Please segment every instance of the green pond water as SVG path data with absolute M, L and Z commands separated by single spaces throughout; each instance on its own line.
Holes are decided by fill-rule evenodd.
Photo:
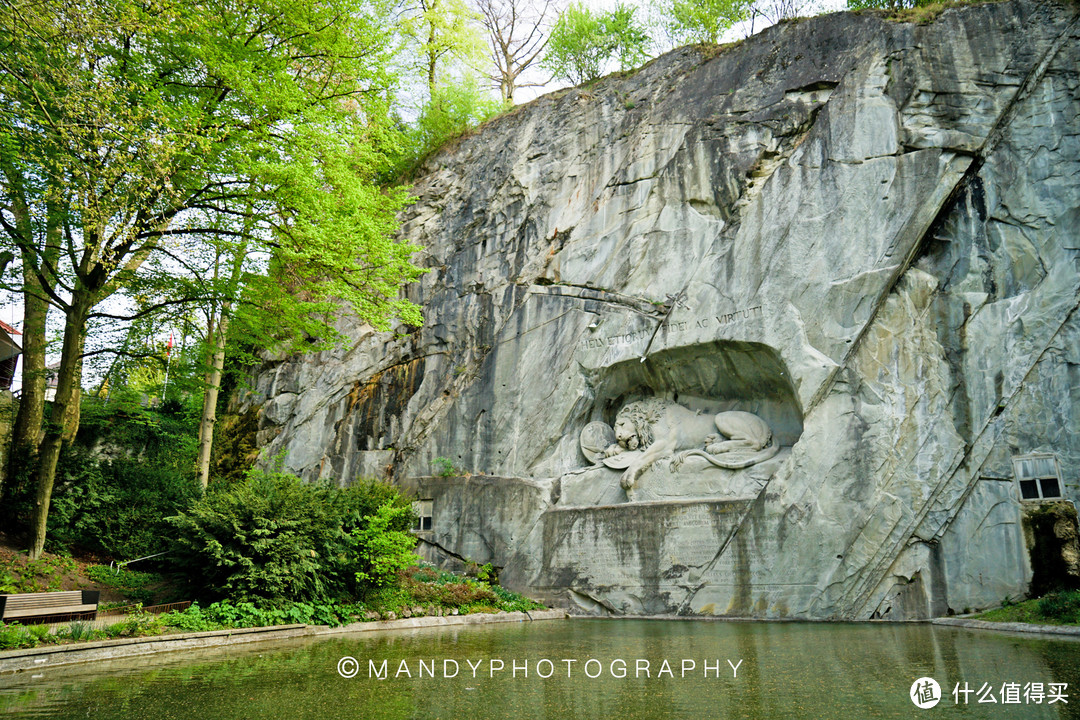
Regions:
M 1078 640 L 965 630 L 927 625 L 759 623 L 574 619 L 570 620 L 358 634 L 175 653 L 0 676 L 0 718 L 82 718 L 136 720 L 264 718 L 436 718 L 469 720 L 491 718 L 578 720 L 582 718 L 854 718 L 1080 718 L 1080 644 Z M 908 696 L 913 683 L 924 676 L 939 682 L 942 696 L 936 707 L 919 710 Z M 1048 704 L 1050 683 L 1067 683 L 1068 703 Z M 1039 684 L 1045 690 L 1042 705 L 1034 702 Z M 974 691 L 953 697 L 956 684 Z

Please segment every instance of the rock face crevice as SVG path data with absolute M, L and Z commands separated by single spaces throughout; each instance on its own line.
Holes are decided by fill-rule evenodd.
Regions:
M 403 214 L 403 234 L 425 248 L 422 261 L 432 271 L 407 292 L 425 307 L 425 325 L 414 333 L 382 334 L 342 321 L 352 347 L 266 366 L 240 408 L 263 407 L 259 432 L 267 459 L 285 452 L 284 467 L 308 479 L 382 474 L 434 501 L 433 544 L 453 555 L 502 566 L 502 582 L 590 612 L 720 614 L 763 617 L 902 618 L 987 606 L 1024 592 L 1032 576 L 1014 458 L 1053 455 L 1065 501 L 1077 499 L 1080 470 L 1080 315 L 1080 7 L 1071 2 L 1013 0 L 948 10 L 928 26 L 890 22 L 872 14 L 837 14 L 776 26 L 719 53 L 683 47 L 634 73 L 550 95 L 515 110 L 430 158 L 413 190 L 418 201 Z M 752 412 L 770 426 L 779 452 L 745 470 L 654 460 L 631 478 L 583 455 L 582 432 L 600 439 L 627 402 L 654 397 L 697 414 Z M 430 478 L 436 458 L 448 458 L 463 478 Z

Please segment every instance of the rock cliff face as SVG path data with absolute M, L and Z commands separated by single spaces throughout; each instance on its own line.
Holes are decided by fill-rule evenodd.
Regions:
M 305 479 L 387 475 L 433 502 L 433 531 L 423 534 L 432 558 L 465 557 L 503 567 L 503 583 L 589 611 L 823 618 L 917 617 L 990 605 L 1025 591 L 1032 574 L 1020 492 L 1062 495 L 1076 501 L 1080 452 L 1080 155 L 1080 4 L 1014 0 L 946 11 L 928 26 L 888 22 L 875 15 L 836 14 L 775 26 L 731 48 L 676 50 L 632 74 L 549 95 L 500 118 L 433 157 L 417 182 L 402 232 L 424 247 L 429 274 L 409 294 L 425 306 L 426 325 L 405 335 L 347 326 L 354 343 L 344 350 L 266 366 L 242 409 L 261 407 L 259 443 Z M 615 443 L 620 408 L 647 397 L 707 419 L 730 409 L 753 413 L 769 425 L 777 454 L 744 469 L 715 467 L 700 448 L 728 437 L 656 438 L 654 458 L 611 469 L 589 447 Z M 432 478 L 436 458 L 448 458 L 460 477 Z

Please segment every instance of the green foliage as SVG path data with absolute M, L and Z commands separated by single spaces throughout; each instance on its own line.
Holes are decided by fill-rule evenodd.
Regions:
M 485 564 L 477 566 L 475 572 L 476 576 L 479 580 L 493 584 L 497 584 L 497 572 L 491 563 L 485 563 Z
M 162 625 L 188 632 L 233 628 L 265 626 L 287 624 L 309 624 L 337 626 L 351 619 L 352 605 L 315 604 L 296 602 L 283 603 L 272 607 L 261 607 L 249 602 L 236 603 L 216 602 L 203 609 L 197 602 L 184 610 L 165 613 L 160 617 Z
M 456 81 L 436 86 L 429 100 L 423 107 L 415 122 L 404 129 L 404 141 L 399 152 L 383 176 L 391 179 L 412 173 L 431 153 L 491 118 L 503 112 L 508 106 L 481 88 L 473 75 L 467 75 Z
M 18 279 L 0 285 L 19 292 L 23 276 L 64 289 L 49 299 L 63 315 L 64 339 L 55 401 L 59 415 L 43 425 L 38 483 L 45 494 L 52 490 L 59 452 L 78 425 L 84 342 L 96 307 L 122 291 L 138 306 L 149 295 L 153 306 L 239 301 L 232 327 L 250 346 L 286 350 L 321 347 L 341 338 L 333 326 L 343 310 L 383 331 L 395 321 L 420 325 L 420 309 L 401 295 L 401 287 L 425 272 L 410 262 L 416 247 L 397 239 L 397 212 L 411 201 L 405 189 L 379 187 L 374 181 L 398 138 L 388 122 L 387 97 L 395 82 L 388 70 L 394 44 L 391 2 L 374 0 L 182 0 L 87 2 L 13 0 L 0 15 L 0 33 L 5 57 L 0 78 L 0 202 L 14 218 L 0 229 L 7 243 L 18 250 Z M 223 253 L 253 259 L 241 293 L 225 293 L 211 260 Z M 38 555 L 45 540 L 47 504 L 39 504 L 33 529 L 32 552 Z
M 163 626 L 159 616 L 143 611 L 141 603 L 128 613 L 124 621 L 109 626 L 106 630 L 106 634 L 110 637 L 139 637 L 156 635 L 160 633 Z
M 870 8 L 879 9 L 897 10 L 922 6 L 933 4 L 940 4 L 942 0 L 847 0 L 847 5 L 848 9 L 866 9 Z
M 354 529 L 352 534 L 356 541 L 356 554 L 359 567 L 354 574 L 361 586 L 378 587 L 390 584 L 396 579 L 398 572 L 415 564 L 420 560 L 413 551 L 417 539 L 408 532 L 395 528 L 414 519 L 411 508 L 384 504 L 372 515 L 364 516 L 364 524 Z
M 15 594 L 20 592 L 18 580 L 9 568 L 0 567 L 0 594 Z
M 292 602 L 319 603 L 363 594 L 367 587 L 356 578 L 359 570 L 378 578 L 378 565 L 369 547 L 380 546 L 379 535 L 407 531 L 414 521 L 410 501 L 389 485 L 364 481 L 345 489 L 304 483 L 292 475 L 255 471 L 243 481 L 218 489 L 213 489 L 183 512 L 168 519 L 176 534 L 172 559 L 190 581 L 193 590 L 209 597 L 258 604 Z M 380 523 L 378 532 L 367 531 L 371 517 Z
M 386 328 L 394 317 L 418 323 L 418 308 L 399 297 L 399 287 L 421 273 L 408 262 L 414 247 L 393 240 L 397 212 L 408 200 L 405 190 L 378 188 L 370 181 L 396 141 L 387 121 L 386 93 L 395 82 L 388 69 L 394 46 L 390 3 L 364 0 L 253 0 L 240 6 L 221 0 L 166 0 L 149 4 L 128 0 L 106 3 L 31 2 L 19 0 L 0 25 L 9 62 L 0 76 L 0 90 L 8 104 L 0 126 L 0 165 L 6 202 L 26 202 L 33 215 L 76 230 L 66 238 L 74 263 L 56 270 L 79 277 L 95 303 L 122 288 L 145 294 L 176 277 L 176 269 L 155 262 L 161 249 L 183 255 L 186 262 L 202 265 L 203 253 L 188 250 L 215 244 L 245 245 L 254 258 L 262 250 L 264 275 L 250 278 L 248 293 L 254 308 L 279 321 L 245 328 L 253 334 L 301 342 L 314 323 L 327 330 L 326 315 L 343 303 L 375 327 Z M 209 280 L 189 282 L 182 297 L 201 299 L 221 296 Z M 34 251 L 30 238 L 18 236 L 15 245 Z M 46 222 L 31 228 L 36 239 L 46 232 Z M 33 251 L 24 259 L 44 273 Z M 281 292 L 281 281 L 304 293 Z
M 415 602 L 430 603 L 449 608 L 455 608 L 467 612 L 502 610 L 508 612 L 541 609 L 545 606 L 483 579 L 461 576 L 424 565 L 402 574 L 400 597 L 386 596 L 377 597 L 370 605 L 384 607 L 395 600 L 401 605 L 408 605 Z M 496 574 L 488 563 L 478 569 L 490 578 Z
M 193 473 L 195 426 L 184 407 L 172 413 L 143 408 L 138 402 L 116 399 L 109 402 L 84 402 L 84 415 L 76 443 L 66 448 L 59 461 L 48 521 L 50 549 L 75 547 L 112 558 L 129 560 L 166 551 L 171 528 L 163 519 L 185 507 L 200 493 Z M 36 489 L 28 467 L 21 466 L 24 472 L 17 473 L 5 485 L 0 518 L 11 527 L 27 526 L 33 509 Z
M 455 467 L 450 459 L 445 457 L 438 457 L 433 461 L 436 475 L 442 477 L 453 477 L 460 474 L 457 468 Z
M 1038 606 L 1039 613 L 1044 617 L 1061 623 L 1080 624 L 1080 590 L 1067 590 L 1049 594 L 1040 599 Z
M 65 640 L 73 642 L 89 642 L 100 638 L 101 634 L 90 622 L 72 622 L 70 625 L 57 631 L 57 635 L 61 640 Z
M 99 584 L 116 589 L 132 602 L 143 604 L 149 604 L 154 599 L 154 592 L 148 586 L 161 582 L 163 578 L 153 573 L 133 571 L 123 567 L 116 569 L 101 565 L 87 568 L 87 576 Z
M 618 3 L 613 10 L 606 12 L 595 12 L 581 3 L 574 3 L 560 14 L 551 32 L 545 56 L 540 64 L 556 77 L 578 84 L 598 79 L 611 61 L 617 59 L 620 69 L 625 70 L 635 67 L 647 59 L 651 39 L 635 17 L 635 8 Z
M 0 650 L 21 648 L 26 647 L 34 647 L 36 644 L 28 632 L 26 628 L 20 625 L 9 625 L 0 623 Z
M 7 589 L 0 592 L 17 593 L 34 593 L 60 590 L 65 575 L 76 572 L 77 566 L 76 562 L 68 557 L 44 556 L 36 560 L 29 560 L 25 554 L 16 554 L 4 566 L 0 567 L 0 584 Z
M 847 7 L 851 10 L 877 9 L 886 11 L 887 16 L 892 19 L 909 22 L 928 23 L 932 21 L 943 11 L 953 6 L 980 1 L 978 0 L 847 0 Z
M 475 20 L 477 15 L 464 0 L 424 0 L 413 8 L 414 12 L 405 16 L 401 23 L 401 31 L 417 50 L 422 60 L 420 69 L 429 88 L 432 92 L 443 78 L 442 67 L 453 60 L 476 67 L 481 61 L 484 48 Z
M 1038 599 L 1015 602 L 1004 599 L 1001 607 L 981 614 L 978 619 L 994 622 L 1014 622 L 1038 624 L 1055 624 L 1080 625 L 1080 590 L 1063 590 L 1048 594 Z
M 35 642 L 37 644 L 48 642 L 48 637 L 50 633 L 50 630 L 48 626 L 44 624 L 34 624 L 36 625 L 31 625 L 26 628 L 29 635 Z
M 677 44 L 702 43 L 718 43 L 723 33 L 735 24 L 749 18 L 754 0 L 664 0 L 660 4 L 659 13 L 664 19 L 666 32 Z

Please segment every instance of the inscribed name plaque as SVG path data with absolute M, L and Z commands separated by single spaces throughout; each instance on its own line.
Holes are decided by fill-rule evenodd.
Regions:
M 546 589 L 567 589 L 576 595 L 594 600 L 614 612 L 634 614 L 668 612 L 665 598 L 688 583 L 698 583 L 702 573 L 733 573 L 723 552 L 750 506 L 750 501 L 737 500 L 622 504 L 624 505 L 549 510 L 542 516 L 544 541 L 542 565 L 533 586 Z

